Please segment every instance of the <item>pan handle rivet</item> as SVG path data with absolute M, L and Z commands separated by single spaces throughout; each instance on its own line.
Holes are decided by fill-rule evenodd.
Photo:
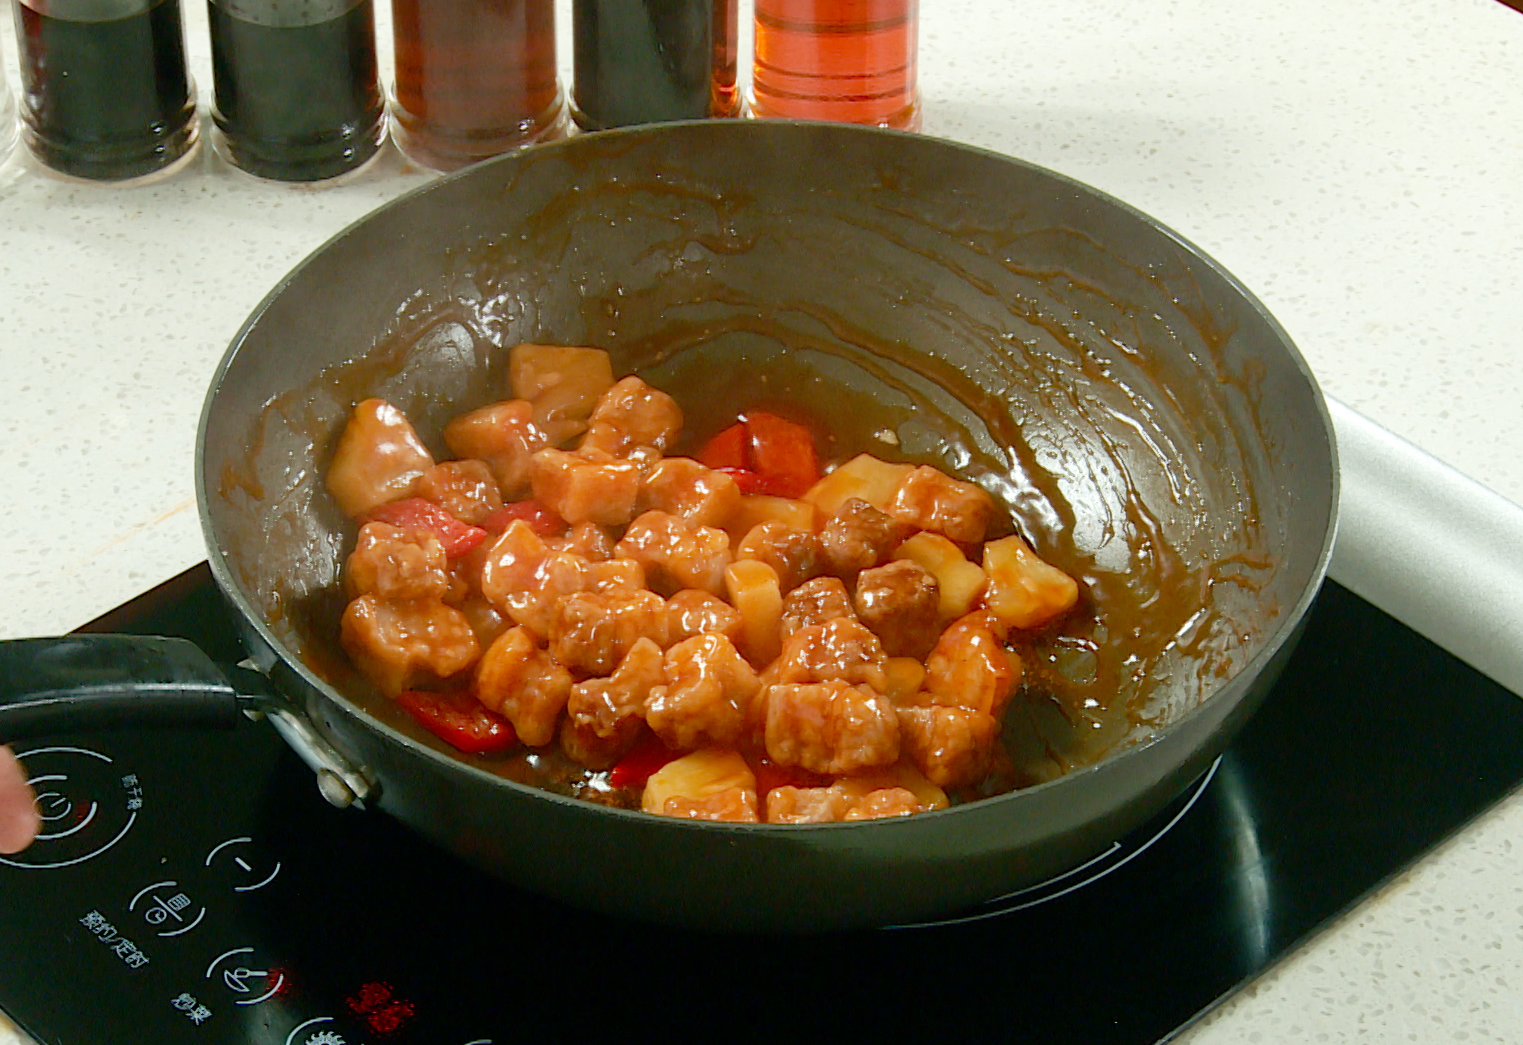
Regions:
M 357 797 L 354 792 L 342 778 L 329 769 L 319 769 L 316 775 L 318 789 L 323 798 L 334 807 L 341 809 L 347 808 L 354 803 Z

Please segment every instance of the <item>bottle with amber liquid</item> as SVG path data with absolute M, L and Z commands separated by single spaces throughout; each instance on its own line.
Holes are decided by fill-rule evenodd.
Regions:
M 198 138 L 194 90 L 188 73 L 179 0 L 13 0 L 22 79 L 21 112 L 23 140 L 42 163 L 63 173 L 88 179 L 115 180 L 145 176 L 170 166 L 187 154 Z
M 384 108 L 378 81 L 373 0 L 208 0 L 214 91 L 212 111 L 218 147 L 235 165 L 258 176 L 285 181 L 317 181 L 353 170 L 377 153 L 384 136 Z
M 400 148 L 412 159 L 438 170 L 450 170 L 515 148 L 564 135 L 568 121 L 556 65 L 554 0 L 392 0 L 396 66 L 392 118 L 392 133 Z
M 917 81 L 918 27 L 918 0 L 754 0 L 755 45 L 750 103 L 754 116 L 845 122 L 910 130 L 919 129 L 920 109 Z
M 737 0 L 573 0 L 574 82 L 572 96 L 573 116 L 580 127 L 591 130 L 649 122 L 736 116 L 740 108 L 736 82 Z

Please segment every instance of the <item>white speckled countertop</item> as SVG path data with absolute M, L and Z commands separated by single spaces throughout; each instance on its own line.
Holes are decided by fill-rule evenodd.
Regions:
M 1300 346 L 1328 392 L 1513 502 L 1523 503 L 1523 289 L 1523 16 L 1493 0 L 1094 0 L 1078 4 L 1013 4 L 998 0 L 922 0 L 924 131 L 1013 154 L 1076 177 L 1152 213 L 1215 256 L 1259 295 Z M 0 520 L 0 638 L 65 632 L 204 558 L 191 479 L 196 422 L 209 375 L 245 315 L 288 268 L 343 225 L 426 178 L 391 154 L 349 184 L 318 189 L 260 183 L 230 170 L 205 149 L 189 169 L 157 185 L 127 189 L 62 182 L 18 153 L 0 167 L 0 483 L 9 493 Z M 1523 1041 L 1523 795 L 1515 795 L 1181 1037 L 1190 1044 L 1305 1041 Z M 203 7 L 187 2 L 190 56 L 204 95 L 211 84 Z M 15 45 L 8 24 L 0 34 L 6 79 L 16 91 Z M 568 19 L 561 18 L 563 66 L 569 66 Z

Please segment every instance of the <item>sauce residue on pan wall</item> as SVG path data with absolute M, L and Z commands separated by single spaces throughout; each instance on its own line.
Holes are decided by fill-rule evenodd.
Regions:
M 1281 609 L 1270 590 L 1284 523 L 1253 485 L 1272 449 L 1257 426 L 1255 360 L 1234 358 L 1212 312 L 1179 291 L 1177 273 L 1126 265 L 1081 232 L 1018 221 L 1005 226 L 902 206 L 895 172 L 883 173 L 873 193 L 771 204 L 667 180 L 659 172 L 560 196 L 507 232 L 450 252 L 438 283 L 406 301 L 373 349 L 266 403 L 250 434 L 248 456 L 223 466 L 219 491 L 272 540 L 273 558 L 236 557 L 243 582 L 281 634 L 315 671 L 376 717 L 418 736 L 402 713 L 350 672 L 336 645 L 337 568 L 354 535 L 321 488 L 321 473 L 350 405 L 376 394 L 402 407 L 437 453 L 446 419 L 508 395 L 504 349 L 520 341 L 595 345 L 680 400 L 692 440 L 704 439 L 748 407 L 764 407 L 815 425 L 834 461 L 863 449 L 890 459 L 935 463 L 985 486 L 1041 555 L 1081 580 L 1081 609 L 1030 647 L 1025 691 L 1007 721 L 1005 785 L 1030 785 L 1094 761 L 1123 741 L 1141 740 L 1195 706 L 1251 657 Z M 528 783 L 548 769 L 534 757 L 511 764 L 465 759 Z

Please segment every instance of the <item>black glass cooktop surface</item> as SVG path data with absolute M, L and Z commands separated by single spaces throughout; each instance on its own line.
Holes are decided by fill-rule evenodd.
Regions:
M 1151 1043 L 1169 1038 L 1523 781 L 1523 701 L 1331 582 L 1319 598 L 1300 649 L 1260 713 L 1213 768 L 1155 821 L 1072 874 L 939 924 L 797 939 L 699 935 L 578 912 L 476 873 L 380 814 L 330 808 L 318 795 L 311 774 L 265 725 L 221 732 L 140 731 L 58 737 L 19 744 L 48 821 L 45 838 L 21 855 L 0 859 L 0 1007 L 35 1038 L 50 1045 L 499 1045 L 546 1040 L 991 1040 Z M 92 628 L 186 635 L 227 661 L 241 655 L 204 564 L 104 618 Z

